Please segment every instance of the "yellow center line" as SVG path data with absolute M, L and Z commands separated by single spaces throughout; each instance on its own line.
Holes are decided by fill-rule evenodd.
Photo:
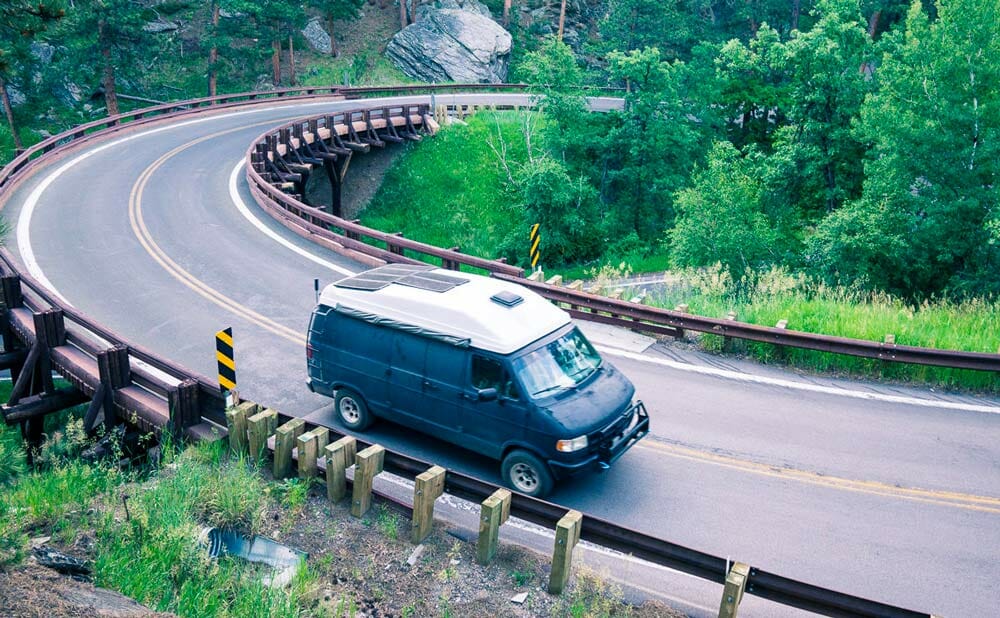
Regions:
M 753 474 L 835 489 L 902 499 L 983 512 L 1000 514 L 1000 498 L 955 492 L 902 487 L 880 482 L 849 479 L 814 472 L 759 463 L 654 440 L 644 440 L 637 444 L 639 448 L 656 451 L 670 456 L 700 463 L 705 463 Z
M 970 510 L 1000 514 L 1000 498 L 952 492 L 900 487 L 875 481 L 864 481 L 828 476 L 815 472 L 774 466 L 652 440 L 639 442 L 638 447 L 659 452 L 672 457 L 723 467 L 749 473 L 846 491 L 857 492 Z M 170 258 L 153 239 L 142 216 L 142 200 L 144 191 L 152 175 L 170 159 L 189 148 L 208 140 L 254 126 L 271 125 L 272 121 L 222 131 L 204 136 L 175 148 L 162 156 L 144 170 L 133 187 L 129 200 L 129 216 L 132 229 L 146 252 L 173 277 L 191 290 L 225 310 L 293 343 L 305 346 L 304 335 L 254 311 L 212 288 L 189 273 Z
M 273 121 L 238 127 L 204 136 L 177 147 L 163 155 L 144 170 L 132 188 L 129 200 L 129 215 L 131 228 L 146 252 L 166 271 L 184 285 L 201 296 L 225 310 L 293 343 L 305 346 L 305 335 L 274 321 L 210 287 L 177 264 L 164 252 L 154 240 L 145 223 L 142 212 L 142 203 L 144 191 L 152 175 L 169 160 L 178 154 L 205 141 L 254 126 L 271 125 Z

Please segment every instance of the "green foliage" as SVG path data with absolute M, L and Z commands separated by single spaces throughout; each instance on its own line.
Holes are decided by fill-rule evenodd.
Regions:
M 741 321 L 770 326 L 782 319 L 788 319 L 790 329 L 874 341 L 883 341 L 887 333 L 895 334 L 896 344 L 994 353 L 1000 346 L 1000 302 L 977 299 L 962 301 L 940 300 L 916 304 L 884 293 L 867 291 L 860 287 L 831 287 L 801 274 L 793 274 L 782 268 L 732 274 L 719 263 L 700 269 L 681 272 L 665 292 L 652 298 L 654 305 L 672 308 L 681 303 L 688 303 L 691 312 L 700 315 L 722 317 L 734 310 Z M 895 363 L 789 348 L 777 348 L 768 344 L 740 342 L 740 349 L 765 362 L 787 363 L 817 370 L 866 376 L 877 375 L 887 378 L 1000 393 L 1000 383 L 992 373 Z M 710 349 L 721 349 L 722 338 L 702 334 L 702 343 Z
M 1000 293 L 1000 280 L 994 275 L 1000 267 L 1000 252 L 995 233 L 998 208 L 997 176 L 1000 169 L 1000 92 L 990 85 L 1000 82 L 1000 37 L 982 25 L 1000 20 L 1000 7 L 992 0 L 959 0 L 939 5 L 937 20 L 931 21 L 917 2 L 911 8 L 904 30 L 891 33 L 883 39 L 884 58 L 876 74 L 879 88 L 865 101 L 858 126 L 859 135 L 873 145 L 867 163 L 863 197 L 843 215 L 822 224 L 812 245 L 817 271 L 827 276 L 864 277 L 875 287 L 911 296 L 934 294 L 947 290 L 957 293 Z M 843 232 L 854 232 L 854 236 L 838 237 Z M 855 251 L 864 259 L 850 259 Z
M 680 214 L 676 225 L 670 233 L 671 258 L 676 266 L 704 266 L 720 261 L 730 273 L 740 273 L 749 268 L 755 269 L 774 261 L 776 234 L 761 208 L 762 183 L 757 172 L 758 156 L 743 157 L 729 142 L 719 142 L 710 153 L 706 169 L 695 171 L 693 188 L 683 190 L 678 194 L 677 203 Z

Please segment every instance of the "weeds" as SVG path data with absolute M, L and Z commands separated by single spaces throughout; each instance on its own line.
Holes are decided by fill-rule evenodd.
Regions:
M 393 540 L 397 540 L 399 535 L 399 527 L 400 519 L 398 515 L 390 510 L 383 504 L 376 505 L 376 525 L 383 535 Z

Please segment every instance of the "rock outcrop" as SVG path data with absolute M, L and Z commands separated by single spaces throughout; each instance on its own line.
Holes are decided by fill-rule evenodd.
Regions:
M 512 40 L 510 34 L 490 18 L 489 9 L 476 0 L 440 0 L 434 4 L 421 6 L 415 14 L 416 21 L 395 35 L 387 46 L 386 55 L 407 75 L 426 82 L 501 83 L 506 79 Z

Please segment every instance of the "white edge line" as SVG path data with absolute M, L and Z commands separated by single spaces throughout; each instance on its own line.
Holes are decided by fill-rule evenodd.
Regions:
M 231 200 L 241 215 L 260 231 L 279 244 L 301 256 L 313 262 L 348 277 L 356 273 L 355 272 L 321 258 L 284 238 L 253 215 L 240 195 L 237 184 L 240 172 L 245 164 L 245 160 L 240 160 L 233 169 L 229 178 L 229 189 Z
M 842 389 L 782 379 L 742 373 L 733 371 L 700 366 L 664 359 L 654 358 L 631 352 L 604 346 L 596 346 L 602 353 L 679 370 L 728 379 L 799 390 L 882 402 L 995 414 L 1000 414 L 1000 407 L 984 405 L 926 399 Z

